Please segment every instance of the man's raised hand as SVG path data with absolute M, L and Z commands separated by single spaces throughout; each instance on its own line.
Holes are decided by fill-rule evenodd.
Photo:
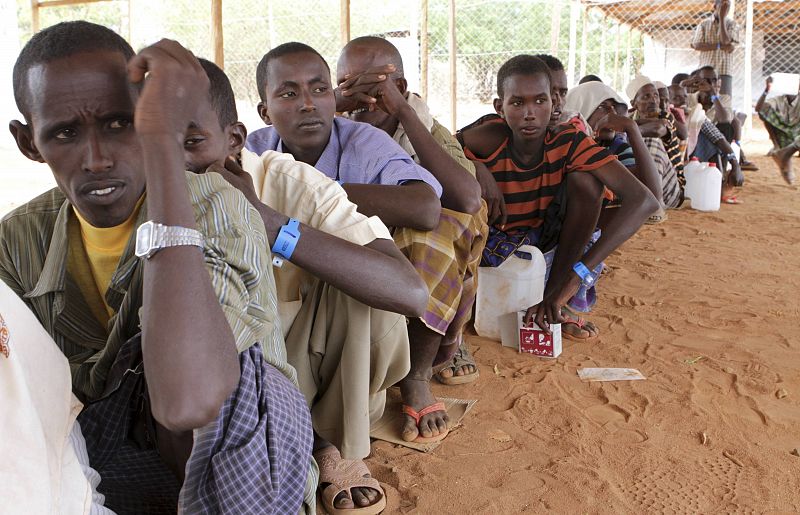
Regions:
M 161 41 L 144 49 L 131 59 L 128 65 L 128 76 L 132 83 L 144 82 L 143 90 L 136 105 L 134 117 L 134 127 L 139 135 L 153 135 L 174 137 L 181 146 L 188 126 L 196 116 L 197 106 L 208 100 L 209 81 L 205 72 L 193 54 L 174 40 L 162 39 Z
M 366 105 L 373 109 L 377 101 L 374 95 L 376 86 L 385 81 L 390 75 L 396 71 L 395 65 L 391 64 L 370 68 L 358 74 L 345 76 L 345 80 L 335 89 L 336 109 L 340 112 L 351 111 L 362 105 Z

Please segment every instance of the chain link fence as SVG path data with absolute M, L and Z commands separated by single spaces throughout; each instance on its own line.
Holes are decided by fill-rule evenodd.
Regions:
M 713 0 L 455 0 L 455 26 L 451 26 L 451 0 L 414 0 L 408 3 L 349 0 L 349 36 L 376 35 L 388 38 L 400 49 L 411 88 L 426 94 L 434 115 L 453 130 L 492 110 L 497 69 L 509 58 L 520 53 L 549 53 L 562 60 L 571 85 L 587 74 L 595 74 L 620 92 L 637 72 L 668 84 L 674 74 L 697 68 L 700 54 L 690 47 L 696 26 L 711 13 Z M 343 21 L 340 0 L 294 0 L 288 3 L 257 0 L 222 1 L 225 66 L 240 104 L 240 116 L 252 129 L 259 126 L 255 105 L 259 101 L 255 81 L 256 63 L 267 50 L 287 41 L 302 41 L 314 47 L 327 59 L 333 73 L 341 46 Z M 211 0 L 112 0 L 78 5 L 39 8 L 41 28 L 63 20 L 85 19 L 107 25 L 129 39 L 137 49 L 162 37 L 176 38 L 200 56 L 213 57 Z M 748 0 L 734 0 L 730 14 L 740 27 L 741 39 L 734 52 L 734 107 L 748 113 L 769 74 L 796 74 L 800 72 L 800 37 L 795 29 L 800 22 L 800 0 L 762 1 L 753 2 L 752 41 L 746 46 Z M 20 38 L 24 41 L 31 35 L 31 2 L 18 0 Z M 455 32 L 456 54 L 451 53 L 450 35 Z M 451 72 L 453 60 L 456 68 L 455 86 Z M 744 86 L 749 66 L 750 88 Z

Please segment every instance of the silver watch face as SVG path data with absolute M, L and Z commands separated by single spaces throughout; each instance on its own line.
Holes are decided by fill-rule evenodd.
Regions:
M 135 253 L 137 257 L 147 257 L 152 250 L 155 225 L 153 221 L 149 221 L 144 223 L 137 229 L 136 240 Z

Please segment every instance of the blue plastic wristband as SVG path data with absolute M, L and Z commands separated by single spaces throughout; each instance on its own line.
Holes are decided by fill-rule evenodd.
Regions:
M 718 101 L 720 97 L 717 95 L 712 95 L 711 98 L 712 103 Z
M 579 261 L 573 266 L 573 270 L 580 278 L 582 282 L 588 286 L 592 285 L 594 281 L 594 278 L 591 271 L 583 263 Z
M 288 260 L 290 259 L 300 237 L 299 224 L 299 220 L 290 218 L 288 222 L 283 226 L 282 226 L 272 247 L 272 252 L 283 258 Z

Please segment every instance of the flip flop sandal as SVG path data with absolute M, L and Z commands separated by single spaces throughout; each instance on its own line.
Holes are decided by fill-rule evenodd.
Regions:
M 447 385 L 455 385 L 466 384 L 475 381 L 479 376 L 479 371 L 474 359 L 470 353 L 463 338 L 462 338 L 459 344 L 456 352 L 452 359 L 436 372 L 435 377 L 441 383 Z M 461 375 L 455 375 L 455 372 L 464 366 L 473 366 L 476 370 L 472 373 Z M 450 369 L 454 374 L 450 377 L 445 377 L 441 375 L 441 370 Z
M 422 417 L 433 412 L 442 411 L 446 413 L 446 408 L 444 402 L 437 402 L 424 408 L 418 412 L 409 406 L 404 404 L 402 406 L 402 412 L 414 419 L 419 432 L 419 424 Z M 412 441 L 415 443 L 432 443 L 442 441 L 449 433 L 449 426 L 444 432 L 432 437 L 424 437 L 420 435 Z
M 723 197 L 721 198 L 721 202 L 726 204 L 735 205 L 741 204 L 744 203 L 735 196 L 729 196 L 727 197 Z
M 758 171 L 759 167 L 755 164 L 749 161 L 745 161 L 745 162 L 740 163 L 740 168 L 745 171 Z
M 586 320 L 567 310 L 563 310 L 562 313 L 566 320 L 562 323 L 562 336 L 567 339 L 579 341 L 586 341 L 595 339 L 598 335 L 597 334 L 593 335 L 590 332 L 589 336 L 583 337 L 573 335 L 563 330 L 563 325 L 573 325 L 583 330 L 587 324 Z M 590 330 L 584 329 L 588 332 Z
M 668 216 L 665 210 L 661 209 L 656 213 L 652 215 L 647 219 L 645 223 L 649 225 L 653 225 L 662 223 L 668 219 Z
M 367 515 L 376 515 L 386 508 L 386 496 L 377 479 L 363 476 L 371 473 L 363 461 L 343 459 L 338 450 L 333 445 L 313 454 L 319 467 L 320 483 L 330 483 L 320 493 L 322 504 L 329 515 L 346 515 L 350 514 Z M 381 493 L 379 499 L 373 504 L 365 507 L 345 508 L 338 508 L 334 507 L 334 501 L 341 492 L 347 492 L 348 497 L 352 499 L 351 488 L 371 488 Z

